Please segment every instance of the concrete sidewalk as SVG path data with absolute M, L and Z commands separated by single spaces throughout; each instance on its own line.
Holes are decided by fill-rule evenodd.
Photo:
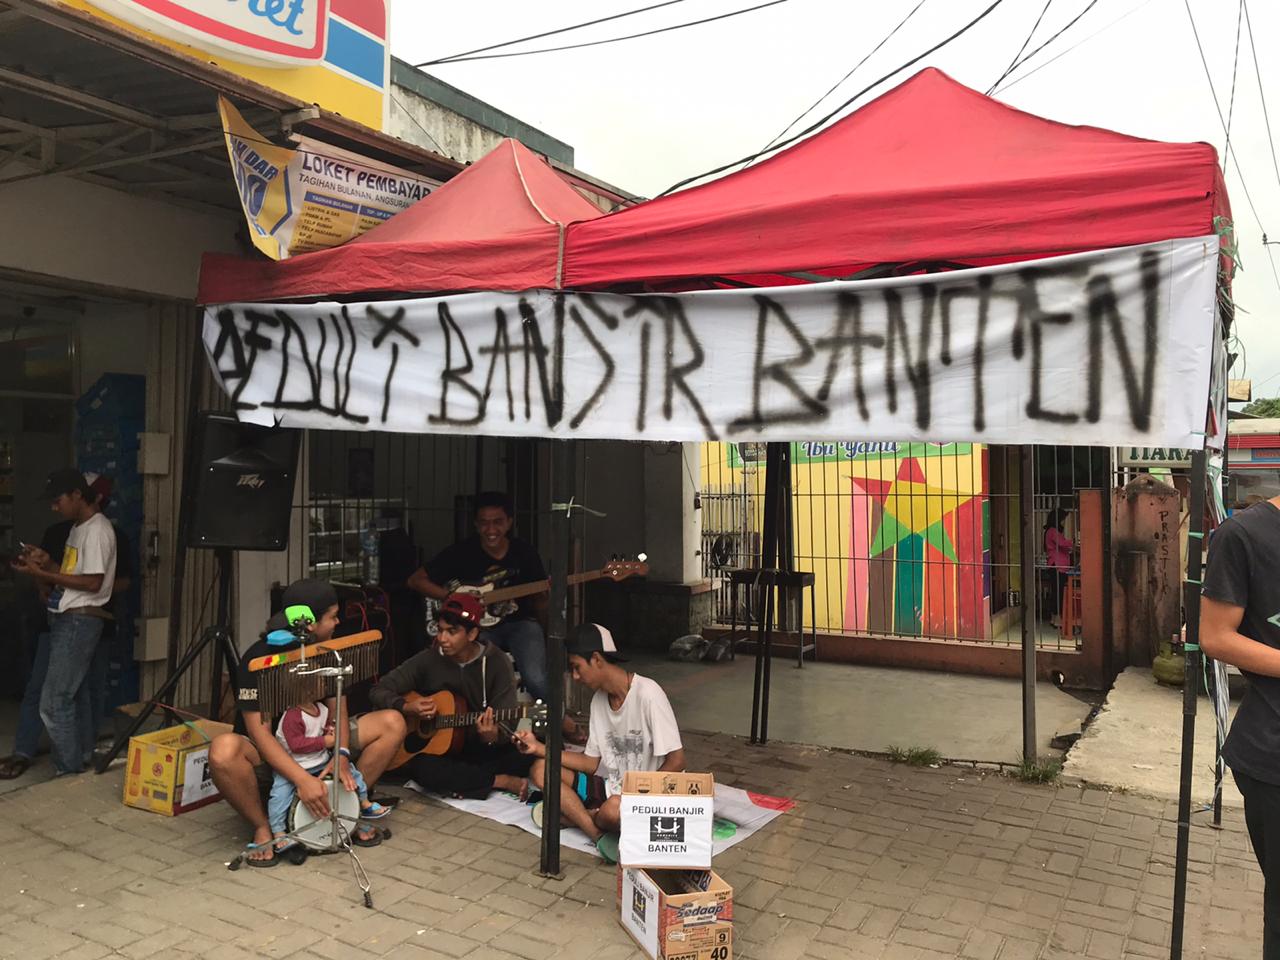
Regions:
M 1156 684 L 1150 670 L 1130 667 L 1121 672 L 1097 717 L 1067 756 L 1064 775 L 1087 783 L 1130 791 L 1163 799 L 1176 799 L 1179 787 L 1182 719 L 1182 690 Z M 1214 789 L 1215 721 L 1212 702 L 1203 695 L 1198 700 L 1193 778 L 1193 799 L 1196 804 L 1210 803 Z M 1223 804 L 1242 809 L 1243 801 L 1228 770 L 1224 783 Z M 1231 702 L 1232 719 L 1239 702 Z
M 813 747 L 751 747 L 733 736 L 688 736 L 691 768 L 712 770 L 724 782 L 797 799 L 797 808 L 717 859 L 716 870 L 735 886 L 735 956 L 744 960 L 793 960 L 800 957 L 880 960 L 1128 958 L 1167 956 L 1174 832 L 1172 803 L 1076 787 L 1028 786 L 1005 777 L 962 768 L 914 769 Z M 619 960 L 640 955 L 614 920 L 614 872 L 586 856 L 565 851 L 563 881 L 537 877 L 538 839 L 412 796 L 392 816 L 393 839 L 360 855 L 374 880 L 375 911 L 361 906 L 346 862 L 336 857 L 313 858 L 304 866 L 228 872 L 223 865 L 248 835 L 224 803 L 172 820 L 121 806 L 119 767 L 106 775 L 55 780 L 0 797 L 0 957 L 94 959 L 102 957 L 232 960 L 260 957 L 333 960 L 362 954 L 412 960 L 466 957 L 475 960 Z M 1260 876 L 1249 852 L 1239 814 L 1232 810 L 1223 831 L 1194 828 L 1186 957 L 1243 960 L 1260 954 Z
M 808 662 L 798 669 L 793 659 L 773 659 L 769 728 L 770 738 L 884 754 L 890 746 L 934 748 L 946 759 L 1017 764 L 1022 748 L 1022 688 L 1019 680 L 844 664 Z M 682 728 L 728 733 L 749 736 L 754 677 L 754 655 L 740 655 L 735 661 L 719 663 L 680 663 L 644 654 L 635 656 L 629 667 L 658 681 L 668 693 Z M 1077 732 L 1094 706 L 1044 682 L 1037 685 L 1037 730 L 1042 756 L 1054 753 L 1049 743 L 1057 733 Z

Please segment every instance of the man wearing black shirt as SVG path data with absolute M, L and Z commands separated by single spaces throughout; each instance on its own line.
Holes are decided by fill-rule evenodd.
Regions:
M 1240 668 L 1249 684 L 1222 750 L 1244 799 L 1246 824 L 1252 845 L 1265 879 L 1263 953 L 1265 960 L 1280 960 L 1280 579 L 1280 497 L 1256 504 L 1228 519 L 1212 536 L 1202 591 L 1200 641 L 1204 654 Z
M 298 799 L 318 820 L 329 816 L 328 792 L 322 780 L 299 765 L 276 736 L 275 724 L 279 719 L 260 712 L 258 698 L 261 673 L 248 670 L 248 664 L 256 658 L 297 648 L 299 642 L 279 633 L 288 633 L 288 624 L 282 611 L 271 618 L 261 638 L 243 653 L 237 677 L 237 714 L 234 732 L 216 736 L 209 747 L 210 774 L 220 793 L 255 831 L 246 858 L 251 867 L 271 867 L 278 861 L 263 799 L 263 790 L 270 787 L 274 770 L 294 783 Z M 371 791 L 406 736 L 406 724 L 397 711 L 384 710 L 349 718 L 344 741 Z M 308 627 L 308 644 L 329 639 L 338 623 L 338 598 L 332 585 L 318 580 L 299 580 L 284 590 L 283 607 L 306 606 L 313 611 L 317 620 Z M 362 822 L 352 830 L 351 841 L 359 846 L 375 846 L 381 841 L 380 834 Z M 355 789 L 344 758 L 336 766 L 347 790 Z
M 495 589 L 529 583 L 546 583 L 547 573 L 535 548 L 525 540 L 511 535 L 514 517 L 510 498 L 501 493 L 488 492 L 476 496 L 474 518 L 476 535 L 445 549 L 409 578 L 408 586 L 432 600 L 443 601 L 457 586 L 492 584 Z M 490 642 L 512 655 L 527 691 L 536 699 L 547 700 L 548 683 L 543 625 L 548 601 L 548 591 L 544 590 L 516 601 L 516 609 L 499 624 L 483 632 L 480 642 Z

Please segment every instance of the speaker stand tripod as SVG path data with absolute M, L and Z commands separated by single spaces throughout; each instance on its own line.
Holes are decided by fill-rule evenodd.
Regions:
M 229 624 L 231 615 L 230 602 L 232 551 L 228 548 L 218 548 L 215 552 L 217 565 L 218 595 L 215 623 L 206 629 L 199 640 L 189 649 L 154 695 L 149 699 L 127 728 L 113 743 L 110 749 L 97 760 L 94 770 L 99 774 L 104 772 L 144 725 L 158 707 L 167 711 L 170 697 L 186 673 L 212 644 L 215 650 L 212 672 L 209 717 L 216 720 L 220 712 L 222 693 L 222 675 L 224 668 L 233 688 L 236 681 L 239 662 L 239 654 L 232 639 Z

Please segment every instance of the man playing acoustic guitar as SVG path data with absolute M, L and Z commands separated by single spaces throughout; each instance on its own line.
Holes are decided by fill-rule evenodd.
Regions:
M 571 676 L 595 691 L 590 708 L 590 730 L 584 753 L 564 751 L 562 758 L 561 818 L 585 832 L 608 863 L 617 863 L 622 779 L 626 771 L 684 771 L 685 755 L 676 719 L 666 694 L 655 681 L 630 672 L 617 664 L 623 662 L 609 629 L 589 622 L 574 628 L 565 644 Z M 530 732 L 522 732 L 515 737 L 517 749 L 536 759 L 528 775 L 535 785 L 544 789 L 546 748 Z M 533 819 L 541 825 L 542 803 L 533 806 Z
M 471 709 L 482 710 L 459 752 L 440 755 L 414 754 L 402 767 L 421 788 L 446 795 L 483 800 L 493 790 L 505 790 L 525 798 L 529 789 L 526 777 L 532 760 L 513 748 L 510 731 L 503 735 L 495 713 L 514 713 L 517 705 L 514 673 L 509 660 L 492 642 L 482 641 L 479 624 L 485 610 L 482 602 L 472 594 L 456 593 L 448 595 L 438 611 L 436 643 L 381 678 L 369 694 L 374 707 L 394 709 L 404 714 L 411 732 L 437 716 L 438 706 L 433 699 L 412 694 L 431 694 L 446 690 L 463 698 Z

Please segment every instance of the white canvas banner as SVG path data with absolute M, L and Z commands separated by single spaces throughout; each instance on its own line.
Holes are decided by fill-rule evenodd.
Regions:
M 361 303 L 213 305 L 205 311 L 204 340 L 215 373 L 243 421 L 308 428 L 524 436 L 693 441 L 708 440 L 864 439 L 1199 447 L 1204 443 L 1214 331 L 1218 237 L 1208 236 L 1013 264 L 905 278 L 672 294 L 619 295 L 572 292 L 484 293 Z

